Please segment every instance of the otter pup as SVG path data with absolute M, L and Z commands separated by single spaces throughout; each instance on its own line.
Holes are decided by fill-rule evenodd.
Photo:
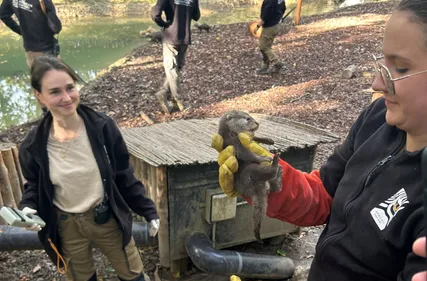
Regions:
M 150 38 L 151 43 L 152 42 L 161 43 L 163 39 L 163 35 L 161 31 L 157 31 L 158 32 L 147 33 L 145 36 L 146 38 Z
M 206 24 L 200 24 L 196 23 L 194 26 L 198 29 L 198 31 L 202 32 L 204 29 L 206 32 L 210 32 L 210 30 L 212 27 L 210 25 Z
M 218 132 L 222 137 L 224 141 L 223 148 L 225 148 L 229 145 L 234 145 L 239 166 L 239 170 L 235 175 L 235 187 L 237 191 L 252 199 L 254 208 L 253 212 L 254 230 L 255 237 L 261 244 L 260 230 L 262 221 L 266 213 L 267 207 L 267 197 L 270 192 L 276 192 L 281 190 L 282 168 L 279 164 L 279 154 L 275 154 L 274 158 L 257 155 L 242 145 L 237 134 L 245 132 L 252 136 L 254 141 L 266 144 L 274 144 L 272 139 L 255 137 L 254 135 L 259 125 L 250 115 L 244 112 L 234 110 L 225 113 L 220 119 Z M 260 163 L 273 161 L 271 165 Z

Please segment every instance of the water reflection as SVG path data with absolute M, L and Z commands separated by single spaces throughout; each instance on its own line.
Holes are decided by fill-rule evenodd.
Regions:
M 40 115 L 40 109 L 37 108 L 33 95 L 30 95 L 29 76 L 24 74 L 20 74 L 9 77 L 6 77 L 0 80 L 0 129 L 8 124 L 19 124 L 35 118 Z
M 147 40 L 139 38 L 139 31 L 148 27 L 152 23 L 145 19 L 107 19 L 103 18 L 76 22 L 66 26 L 60 36 L 61 50 L 61 56 L 86 82 L 95 78 L 98 72 L 131 51 L 133 49 Z M 41 111 L 32 93 L 29 80 L 29 72 L 26 64 L 21 37 L 11 32 L 5 26 L 0 26 L 0 130 L 12 125 L 24 123 L 40 116 Z
M 0 79 L 0 129 L 3 129 L 10 125 L 17 124 L 21 124 L 37 118 L 41 116 L 42 112 L 33 94 L 30 84 L 30 79 L 29 74 L 18 74 Z M 97 71 L 92 70 L 80 71 L 80 70 L 76 73 L 85 81 L 90 81 L 96 77 Z

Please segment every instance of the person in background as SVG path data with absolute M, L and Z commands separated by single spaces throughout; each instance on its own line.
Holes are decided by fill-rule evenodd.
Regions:
M 39 124 L 26 137 L 19 149 L 19 158 L 23 175 L 26 181 L 22 198 L 18 208 L 27 214 L 37 214 L 47 223 L 43 229 L 36 223 L 28 229 L 38 231 L 39 238 L 46 252 L 59 269 L 66 272 L 67 280 L 80 281 L 97 281 L 97 276 L 92 254 L 92 247 L 98 247 L 111 263 L 120 280 L 144 281 L 150 279 L 144 274 L 142 261 L 132 235 L 132 210 L 149 222 L 149 235 L 155 236 L 159 228 L 159 218 L 154 202 L 146 196 L 144 185 L 135 178 L 133 169 L 129 161 L 129 154 L 124 140 L 116 124 L 111 118 L 80 103 L 80 97 L 75 84 L 81 81 L 73 70 L 61 60 L 52 56 L 43 56 L 36 58 L 31 68 L 31 85 L 36 96 L 49 110 Z
M 383 40 L 382 54 L 372 58 L 376 73 L 371 89 L 385 94 L 365 108 L 352 126 L 346 138 L 319 169 L 306 174 L 280 159 L 283 171 L 282 191 L 268 194 L 267 216 L 301 226 L 326 225 L 316 245 L 316 252 L 310 270 L 308 281 L 414 281 L 425 276 L 426 265 L 425 252 L 420 251 L 419 247 L 425 247 L 425 240 L 417 240 L 426 235 L 423 196 L 424 185 L 421 164 L 421 154 L 427 143 L 427 7 L 425 0 L 401 0 L 386 24 Z M 212 145 L 219 153 L 219 183 L 228 196 L 238 196 L 234 186 L 234 173 L 239 169 L 233 146 L 223 149 L 220 136 L 216 133 L 212 139 Z M 250 135 L 242 134 L 240 138 L 242 143 L 254 152 L 264 156 L 271 156 L 270 152 L 252 140 Z
M 62 28 L 62 25 L 60 20 L 56 14 L 56 10 L 52 0 L 22 0 L 18 1 L 14 0 L 3 0 L 0 6 L 0 19 L 14 32 L 22 36 L 26 55 L 26 61 L 29 68 L 30 68 L 35 58 L 42 55 L 50 55 L 59 56 L 59 44 L 54 35 L 59 34 Z M 11 17 L 15 14 L 19 22 L 19 24 Z
M 163 29 L 163 60 L 166 77 L 163 84 L 160 89 L 155 95 L 162 109 L 166 113 L 170 113 L 177 109 L 183 112 L 184 106 L 181 98 L 180 89 L 180 73 L 185 63 L 185 57 L 188 47 L 191 43 L 191 20 L 199 21 L 200 15 L 199 0 L 158 0 L 156 4 L 152 9 L 152 18 L 155 23 Z M 169 107 L 168 100 L 172 100 L 173 106 Z M 164 11 L 166 20 L 161 17 Z
M 284 65 L 274 53 L 272 47 L 275 37 L 279 34 L 280 30 L 280 25 L 282 21 L 283 16 L 286 10 L 286 5 L 284 0 L 264 0 L 262 4 L 260 18 L 254 31 L 255 35 L 260 27 L 262 27 L 261 35 L 259 41 L 259 48 L 262 55 L 263 62 L 261 68 L 257 69 L 256 73 L 262 75 L 275 73 L 279 72 Z

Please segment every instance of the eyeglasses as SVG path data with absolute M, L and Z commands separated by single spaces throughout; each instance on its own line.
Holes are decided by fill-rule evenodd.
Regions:
M 387 90 L 389 94 L 394 95 L 395 95 L 395 89 L 394 82 L 399 80 L 406 79 L 406 78 L 427 72 L 427 70 L 422 71 L 397 78 L 392 78 L 391 74 L 389 70 L 383 63 L 379 62 L 379 60 L 384 58 L 384 55 L 377 56 L 373 55 L 374 61 L 374 65 L 377 75 L 380 74 L 385 84 Z

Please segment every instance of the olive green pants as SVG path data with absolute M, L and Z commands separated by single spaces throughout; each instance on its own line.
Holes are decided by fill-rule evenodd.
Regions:
M 67 280 L 78 281 L 88 280 L 94 275 L 96 271 L 93 258 L 92 247 L 99 248 L 108 259 L 115 271 L 118 277 L 124 280 L 133 280 L 143 274 L 143 263 L 133 238 L 127 246 L 123 249 L 123 234 L 115 219 L 112 216 L 106 224 L 99 225 L 94 222 L 93 210 L 80 214 L 70 214 L 57 210 L 58 225 L 59 233 L 61 240 L 61 246 L 63 257 L 68 267 L 67 276 Z
M 259 48 L 262 54 L 263 58 L 263 64 L 264 66 L 273 65 L 280 61 L 278 60 L 277 56 L 273 53 L 272 46 L 275 38 L 278 34 L 280 31 L 280 23 L 274 26 L 270 27 L 264 28 L 262 30 L 261 36 L 259 40 Z

